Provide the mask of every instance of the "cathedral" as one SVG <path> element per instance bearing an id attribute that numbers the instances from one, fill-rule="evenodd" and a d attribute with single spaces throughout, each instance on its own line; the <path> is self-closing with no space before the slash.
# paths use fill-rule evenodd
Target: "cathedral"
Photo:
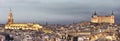
<path id="1" fill-rule="evenodd" d="M 13 15 L 12 14 L 12 10 L 10 8 L 9 16 L 8 17 L 8 21 L 6 25 L 5 24 L 5 29 L 15 29 L 28 30 L 37 30 L 38 31 L 41 27 L 42 29 L 42 26 L 38 24 L 28 23 L 26 24 L 14 23 Z"/>
<path id="2" fill-rule="evenodd" d="M 112 11 L 111 15 L 101 16 L 96 14 L 98 13 L 94 12 L 93 16 L 92 14 L 91 22 L 94 23 L 107 23 L 114 24 L 115 23 L 114 14 Z"/>

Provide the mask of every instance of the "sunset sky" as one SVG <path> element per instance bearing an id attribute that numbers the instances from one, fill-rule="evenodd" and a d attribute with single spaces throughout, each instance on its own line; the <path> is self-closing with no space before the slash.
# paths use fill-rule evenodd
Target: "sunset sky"
<path id="1" fill-rule="evenodd" d="M 95 10 L 98 14 L 99 15 L 110 15 L 112 11 L 114 11 L 116 20 L 116 22 L 120 21 L 120 0 L 0 0 L 0 23 L 3 24 L 1 23 L 5 23 L 7 22 L 7 18 L 9 13 L 9 9 L 11 8 L 13 13 L 14 21 L 17 23 L 25 22 L 26 23 L 30 22 L 30 23 L 34 22 L 35 23 L 39 23 L 43 24 L 47 21 L 50 24 L 69 24 L 73 22 L 88 21 L 89 21 L 91 16 L 94 12 Z"/>

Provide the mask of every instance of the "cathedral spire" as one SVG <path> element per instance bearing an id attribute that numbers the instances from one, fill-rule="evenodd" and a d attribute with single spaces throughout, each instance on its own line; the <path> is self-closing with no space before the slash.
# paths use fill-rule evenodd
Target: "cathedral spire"
<path id="1" fill-rule="evenodd" d="M 10 7 L 10 13 L 12 13 L 12 9 Z"/>
<path id="2" fill-rule="evenodd" d="M 9 16 L 13 17 L 12 16 L 12 9 L 10 7 Z"/>
<path id="3" fill-rule="evenodd" d="M 13 20 L 12 9 L 10 8 L 8 19 L 8 24 L 14 23 L 13 22 Z"/>

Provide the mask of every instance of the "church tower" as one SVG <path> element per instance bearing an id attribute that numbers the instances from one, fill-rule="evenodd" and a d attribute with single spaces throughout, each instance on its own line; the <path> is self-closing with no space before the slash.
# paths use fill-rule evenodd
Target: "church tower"
<path id="1" fill-rule="evenodd" d="M 7 24 L 12 24 L 13 23 L 13 19 L 12 10 L 10 8 L 9 17 L 8 15 L 8 20 Z"/>

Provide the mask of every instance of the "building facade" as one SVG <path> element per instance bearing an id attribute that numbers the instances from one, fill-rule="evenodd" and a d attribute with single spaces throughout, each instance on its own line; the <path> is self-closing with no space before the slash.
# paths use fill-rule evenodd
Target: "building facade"
<path id="1" fill-rule="evenodd" d="M 18 23 L 14 23 L 12 12 L 12 11 L 11 9 L 8 17 L 8 21 L 6 25 L 5 24 L 5 29 L 15 29 L 28 30 L 40 30 L 38 29 L 42 28 L 42 26 L 38 24 L 28 23 L 24 24 Z"/>
<path id="2" fill-rule="evenodd" d="M 91 21 L 93 23 L 113 23 L 111 24 L 115 23 L 114 15 L 113 11 L 111 15 L 102 16 L 98 15 L 97 15 L 96 11 L 92 16 Z"/>

